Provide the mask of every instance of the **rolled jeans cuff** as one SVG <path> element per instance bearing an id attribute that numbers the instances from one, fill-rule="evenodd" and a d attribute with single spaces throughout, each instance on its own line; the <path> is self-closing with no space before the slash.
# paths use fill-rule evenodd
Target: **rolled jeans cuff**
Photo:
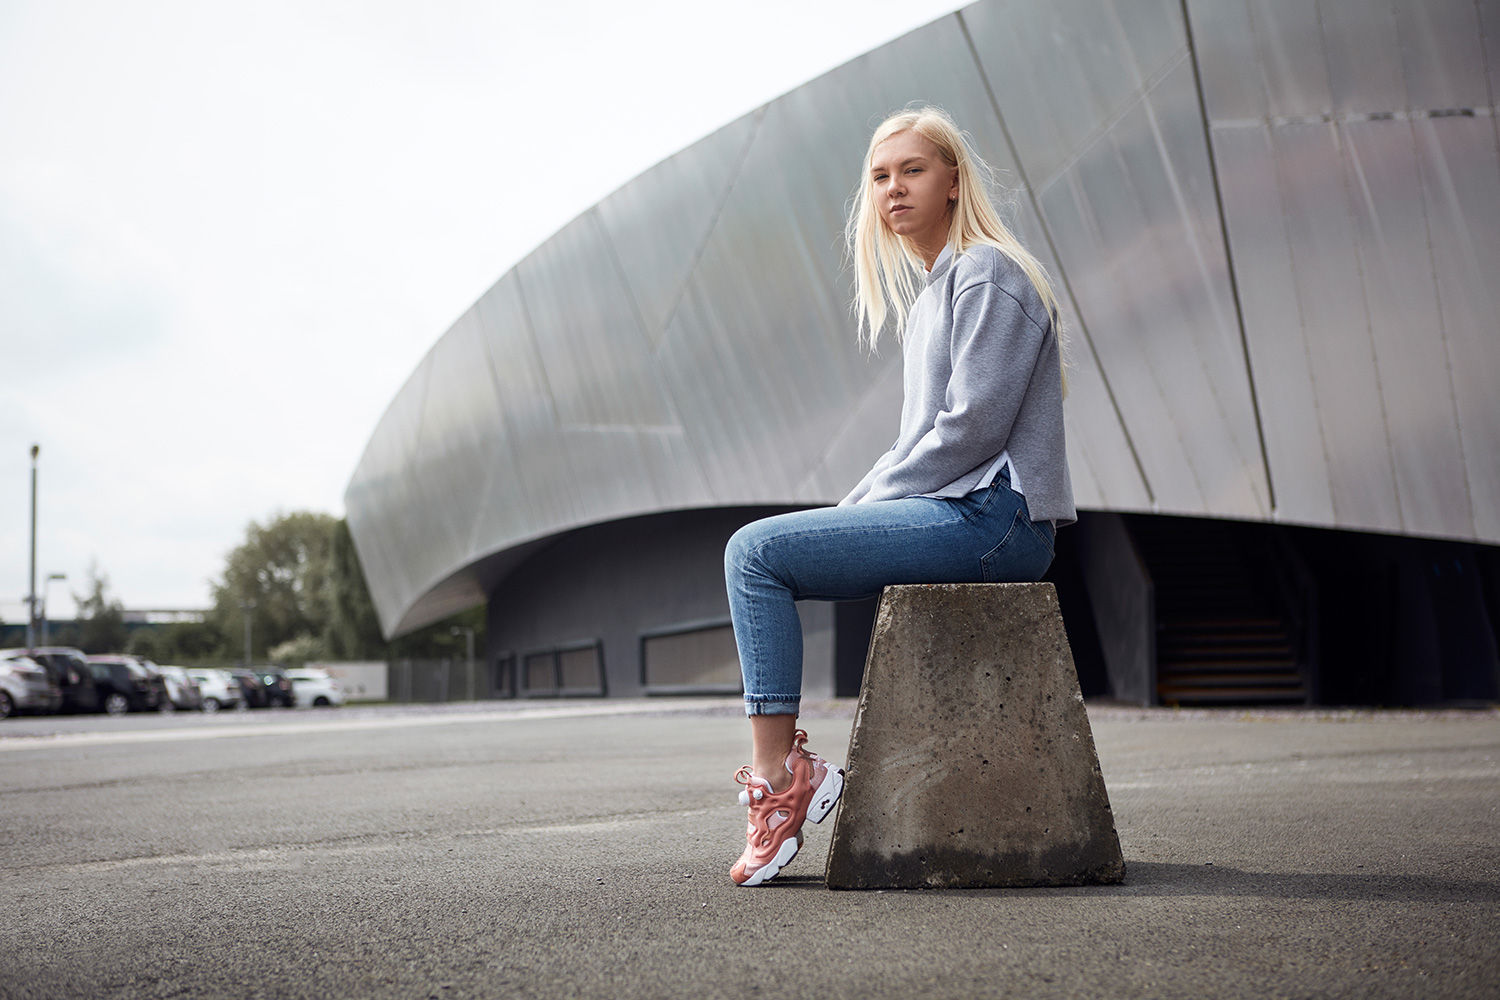
<path id="1" fill-rule="evenodd" d="M 797 715 L 800 707 L 800 696 L 776 695 L 745 695 L 745 708 L 747 717 L 758 715 Z"/>

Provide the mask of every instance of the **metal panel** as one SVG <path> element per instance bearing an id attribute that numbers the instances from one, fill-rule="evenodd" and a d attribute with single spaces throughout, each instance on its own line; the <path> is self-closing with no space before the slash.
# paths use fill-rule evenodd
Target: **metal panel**
<path id="1" fill-rule="evenodd" d="M 488 462 L 500 436 L 502 424 L 497 420 L 474 420 L 476 414 L 499 414 L 499 402 L 488 369 L 473 362 L 484 354 L 480 339 L 480 317 L 477 307 L 471 308 L 429 352 L 428 383 L 440 389 L 424 394 L 419 438 L 410 465 L 426 515 L 408 522 L 402 534 L 408 562 L 416 578 L 435 583 L 451 573 L 451 552 L 472 555 L 469 544 L 484 498 Z"/>
<path id="2" fill-rule="evenodd" d="M 1381 530 L 1400 530 L 1400 516 L 1369 328 L 1369 317 L 1358 266 L 1340 146 L 1334 125 L 1287 125 L 1274 131 L 1293 262 L 1308 343 L 1308 351 L 1327 451 L 1335 518 L 1345 526 Z"/>
<path id="3" fill-rule="evenodd" d="M 1329 72 L 1332 110 L 1340 114 L 1390 112 L 1406 108 L 1408 101 L 1395 8 L 1387 3 L 1373 4 L 1366 0 L 1321 0 L 1318 5 Z"/>
<path id="4" fill-rule="evenodd" d="M 1009 132 L 1030 179 L 1040 188 L 1083 149 L 1161 73 L 1185 57 L 1185 42 L 1175 5 L 1143 4 L 1130 9 L 1130 32 L 1126 31 L 1112 0 L 1064 0 L 1048 4 L 978 5 L 963 12 L 982 64 L 996 94 Z M 1144 53 L 1131 49 L 1131 38 L 1151 38 Z"/>
<path id="5" fill-rule="evenodd" d="M 345 497 L 347 517 L 363 571 L 368 579 L 372 600 L 383 624 L 395 623 L 425 581 L 414 578 L 402 542 L 402 533 L 392 528 L 421 513 L 421 503 L 410 471 L 420 430 L 420 413 L 430 367 L 430 354 L 423 359 L 386 410 L 368 444 Z"/>
<path id="6" fill-rule="evenodd" d="M 1383 413 L 1387 418 L 1403 530 L 1434 534 L 1472 531 L 1473 518 L 1466 490 L 1453 488 L 1466 481 L 1445 336 L 1433 277 L 1434 271 L 1412 124 L 1398 121 L 1352 122 L 1342 128 L 1354 198 L 1355 246 L 1367 297 Z"/>
<path id="7" fill-rule="evenodd" d="M 1250 9 L 1243 0 L 1187 0 L 1186 4 L 1193 43 L 1202 79 L 1203 102 L 1207 116 L 1216 121 L 1229 120 L 1245 121 L 1267 117 L 1270 106 L 1265 84 L 1263 66 L 1258 60 Z"/>
<path id="8" fill-rule="evenodd" d="M 588 211 L 562 230 L 516 267 L 532 328 L 558 415 L 564 426 L 677 429 L 677 416 L 649 370 L 649 339 L 640 324 L 636 307 L 622 281 L 615 251 L 599 227 L 595 210 Z"/>
<path id="9" fill-rule="evenodd" d="M 526 313 L 516 272 L 511 270 L 477 302 L 483 351 L 474 361 L 494 383 L 499 412 L 475 412 L 470 419 L 496 424 L 503 431 L 487 464 L 488 474 L 480 513 L 468 548 L 481 553 L 497 539 L 525 539 L 550 517 L 575 520 L 583 516 L 581 501 L 568 491 L 558 492 L 559 482 L 552 480 L 559 465 L 553 432 L 559 421 Z"/>
<path id="10" fill-rule="evenodd" d="M 1175 162 L 1196 159 L 1206 173 L 1205 150 L 1167 150 L 1149 100 L 1124 116 L 1043 197 L 1043 207 L 1105 371 L 1113 384 L 1131 389 L 1116 396 L 1158 503 L 1164 509 L 1193 513 L 1214 509 L 1254 516 L 1268 512 L 1265 484 L 1258 468 L 1258 444 L 1220 241 L 1204 235 Z"/>
<path id="11" fill-rule="evenodd" d="M 1326 456 L 1295 277 L 1285 209 L 1279 188 L 1270 128 L 1263 126 L 1217 129 L 1214 136 L 1228 230 L 1235 261 L 1242 316 L 1256 385 L 1272 480 L 1276 487 L 1279 516 L 1298 521 L 1329 524 L 1335 519 Z"/>
<path id="12" fill-rule="evenodd" d="M 1323 37 L 1319 19 L 1319 3 L 1304 0 L 1247 0 L 1258 64 L 1267 94 L 1266 113 L 1273 117 L 1328 115 L 1332 110 L 1332 100 L 1323 49 Z"/>
<path id="13" fill-rule="evenodd" d="M 1474 0 L 1405 0 L 1396 5 L 1401 41 L 1401 54 L 1405 67 L 1411 107 L 1422 109 L 1454 109 L 1479 107 L 1493 103 L 1494 98 L 1486 80 L 1478 14 Z M 1492 23 L 1488 27 L 1492 32 L 1500 26 Z"/>
<path id="14" fill-rule="evenodd" d="M 1487 68 L 1487 102 L 1492 111 L 1497 95 L 1500 95 L 1500 0 L 1476 0 L 1475 5 L 1484 64 Z"/>
<path id="15" fill-rule="evenodd" d="M 626 184 L 597 206 L 599 220 L 618 252 L 619 266 L 653 345 L 660 339 L 732 184 L 760 117 L 752 114 L 735 121 Z"/>
<path id="16" fill-rule="evenodd" d="M 1469 493 L 1474 511 L 1474 533 L 1477 538 L 1500 542 L 1500 408 L 1495 387 L 1500 386 L 1500 220 L 1500 163 L 1497 159 L 1493 123 L 1482 119 L 1446 118 L 1417 121 L 1418 148 L 1429 217 L 1440 308 L 1453 379 Z M 1454 525 L 1445 533 L 1464 536 L 1462 525 Z M 1444 483 L 1446 489 L 1461 489 L 1462 483 Z"/>

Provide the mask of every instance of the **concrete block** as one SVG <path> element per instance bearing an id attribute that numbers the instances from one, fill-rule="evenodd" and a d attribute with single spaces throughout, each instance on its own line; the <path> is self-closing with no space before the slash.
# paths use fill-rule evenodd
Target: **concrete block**
<path id="1" fill-rule="evenodd" d="M 1054 589 L 1050 584 L 941 584 L 887 587 L 883 593 L 868 654 L 858 710 L 847 757 L 847 784 L 832 838 L 826 875 L 829 888 L 912 888 L 1076 885 L 1121 882 L 1124 862 Z"/>

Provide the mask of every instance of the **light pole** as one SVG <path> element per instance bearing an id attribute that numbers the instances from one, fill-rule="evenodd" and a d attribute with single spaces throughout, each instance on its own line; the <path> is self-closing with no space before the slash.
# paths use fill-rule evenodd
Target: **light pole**
<path id="1" fill-rule="evenodd" d="M 464 634 L 466 638 L 467 668 L 467 696 L 470 701 L 474 700 L 474 629 L 467 627 L 453 625 L 450 629 L 450 634 L 455 635 Z"/>
<path id="2" fill-rule="evenodd" d="M 66 574 L 58 573 L 52 573 L 47 576 L 43 584 L 43 591 L 41 607 L 41 647 L 49 646 L 47 605 L 51 582 L 67 580 Z"/>
<path id="3" fill-rule="evenodd" d="M 255 608 L 257 603 L 253 600 L 241 602 L 241 607 L 245 613 L 245 666 L 248 670 L 252 665 L 252 612 Z"/>
<path id="4" fill-rule="evenodd" d="M 35 648 L 37 611 L 36 575 L 37 525 L 37 473 L 39 450 L 39 445 L 33 444 L 29 450 L 32 462 L 31 473 L 31 534 L 30 563 L 30 585 L 27 599 L 28 615 L 26 634 L 26 644 L 28 649 Z"/>

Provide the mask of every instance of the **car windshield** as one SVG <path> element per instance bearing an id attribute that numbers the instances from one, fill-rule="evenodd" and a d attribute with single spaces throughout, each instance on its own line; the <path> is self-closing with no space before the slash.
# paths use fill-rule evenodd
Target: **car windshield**
<path id="1" fill-rule="evenodd" d="M 135 662 L 130 661 L 126 661 L 125 665 L 132 676 L 143 679 L 149 679 L 151 675 L 143 666 Z"/>

